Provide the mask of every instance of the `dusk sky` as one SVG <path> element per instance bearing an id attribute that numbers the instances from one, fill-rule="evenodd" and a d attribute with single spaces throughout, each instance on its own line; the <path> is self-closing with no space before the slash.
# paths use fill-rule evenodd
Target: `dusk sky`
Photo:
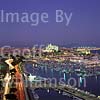
<path id="1" fill-rule="evenodd" d="M 88 44 L 95 44 L 100 46 L 100 0 L 0 0 L 0 10 L 3 10 L 8 13 L 11 12 L 16 12 L 21 13 L 26 12 L 30 14 L 34 12 L 40 13 L 43 12 L 47 12 L 49 16 L 48 23 L 45 23 L 45 24 L 40 21 L 38 25 L 36 26 L 31 26 L 30 23 L 20 23 L 22 22 L 16 23 L 17 22 L 11 23 L 12 22 L 6 23 L 7 22 L 2 23 L 0 20 L 0 46 L 5 45 L 14 45 L 12 46 L 29 45 L 40 44 L 51 43 L 55 44 L 64 45 L 71 43 L 83 43 L 87 45 Z M 64 18 L 64 22 L 60 23 L 56 23 L 55 18 L 56 20 L 56 10 L 62 10 L 68 14 L 72 13 L 72 17 L 68 26 L 64 25 L 66 24 L 66 20 Z M 1 14 L 0 17 L 1 19 Z"/>

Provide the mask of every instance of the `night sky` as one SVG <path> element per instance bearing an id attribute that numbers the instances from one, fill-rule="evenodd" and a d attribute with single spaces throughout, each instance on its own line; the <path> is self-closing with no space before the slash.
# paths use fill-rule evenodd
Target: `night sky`
<path id="1" fill-rule="evenodd" d="M 19 46 L 25 46 L 37 44 L 45 44 L 50 43 L 62 45 L 66 45 L 72 43 L 77 43 L 87 45 L 94 44 L 100 46 L 100 0 L 0 0 L 0 10 L 2 10 L 2 9 L 7 12 L 17 12 L 21 13 L 22 12 L 26 12 L 30 13 L 35 12 L 41 13 L 42 12 L 47 12 L 49 15 L 49 22 L 45 24 L 41 22 L 36 26 L 32 26 L 28 23 L 1 23 L 0 21 L 0 46 L 4 45 Z M 57 23 L 55 22 L 55 18 L 56 10 L 57 10 L 60 9 L 64 11 L 69 14 L 71 11 L 73 14 L 73 15 L 69 25 L 67 26 L 66 27 L 65 22 L 61 23 Z"/>

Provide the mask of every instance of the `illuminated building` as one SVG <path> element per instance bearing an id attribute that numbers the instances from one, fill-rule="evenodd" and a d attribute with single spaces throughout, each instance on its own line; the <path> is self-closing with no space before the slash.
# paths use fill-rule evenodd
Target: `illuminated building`
<path id="1" fill-rule="evenodd" d="M 59 47 L 55 45 L 50 44 L 45 48 L 44 52 L 54 52 L 54 51 L 58 52 L 59 48 Z"/>
<path id="2" fill-rule="evenodd" d="M 82 54 L 86 54 L 87 55 L 91 53 L 89 49 L 82 48 L 78 48 L 77 51 L 78 52 Z"/>

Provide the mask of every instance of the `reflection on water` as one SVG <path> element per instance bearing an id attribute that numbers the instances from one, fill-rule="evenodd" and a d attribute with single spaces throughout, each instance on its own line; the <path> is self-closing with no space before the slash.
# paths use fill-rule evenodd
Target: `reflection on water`
<path id="1" fill-rule="evenodd" d="M 62 95 L 64 94 L 57 91 L 55 91 L 52 89 L 47 90 L 42 88 L 38 88 L 40 89 L 36 89 L 35 91 L 39 96 L 39 100 L 57 100 L 55 99 L 60 100 L 73 100 L 71 98 L 65 95 Z"/>
<path id="2" fill-rule="evenodd" d="M 27 65 L 26 63 L 26 70 L 31 73 L 33 74 L 31 75 L 35 75 L 47 78 L 56 78 L 58 81 L 61 77 L 62 79 L 63 77 L 67 84 L 68 79 L 71 77 L 75 78 L 78 82 L 78 78 L 80 81 L 81 85 L 80 89 L 87 91 L 89 91 L 89 92 L 94 94 L 98 96 L 99 94 L 100 96 L 100 76 L 96 76 L 86 77 L 86 86 L 85 88 L 83 82 L 82 77 L 80 77 L 73 73 L 74 74 L 71 74 L 63 72 L 53 69 L 45 67 L 41 66 L 43 67 L 35 68 L 33 70 L 33 65 L 28 63 Z M 78 87 L 78 84 L 77 85 Z"/>

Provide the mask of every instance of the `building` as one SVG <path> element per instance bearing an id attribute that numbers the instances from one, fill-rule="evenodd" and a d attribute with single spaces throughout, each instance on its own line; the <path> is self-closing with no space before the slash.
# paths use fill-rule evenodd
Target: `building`
<path id="1" fill-rule="evenodd" d="M 59 47 L 55 45 L 50 44 L 45 48 L 44 52 L 54 52 L 54 51 L 58 52 L 59 51 Z"/>

